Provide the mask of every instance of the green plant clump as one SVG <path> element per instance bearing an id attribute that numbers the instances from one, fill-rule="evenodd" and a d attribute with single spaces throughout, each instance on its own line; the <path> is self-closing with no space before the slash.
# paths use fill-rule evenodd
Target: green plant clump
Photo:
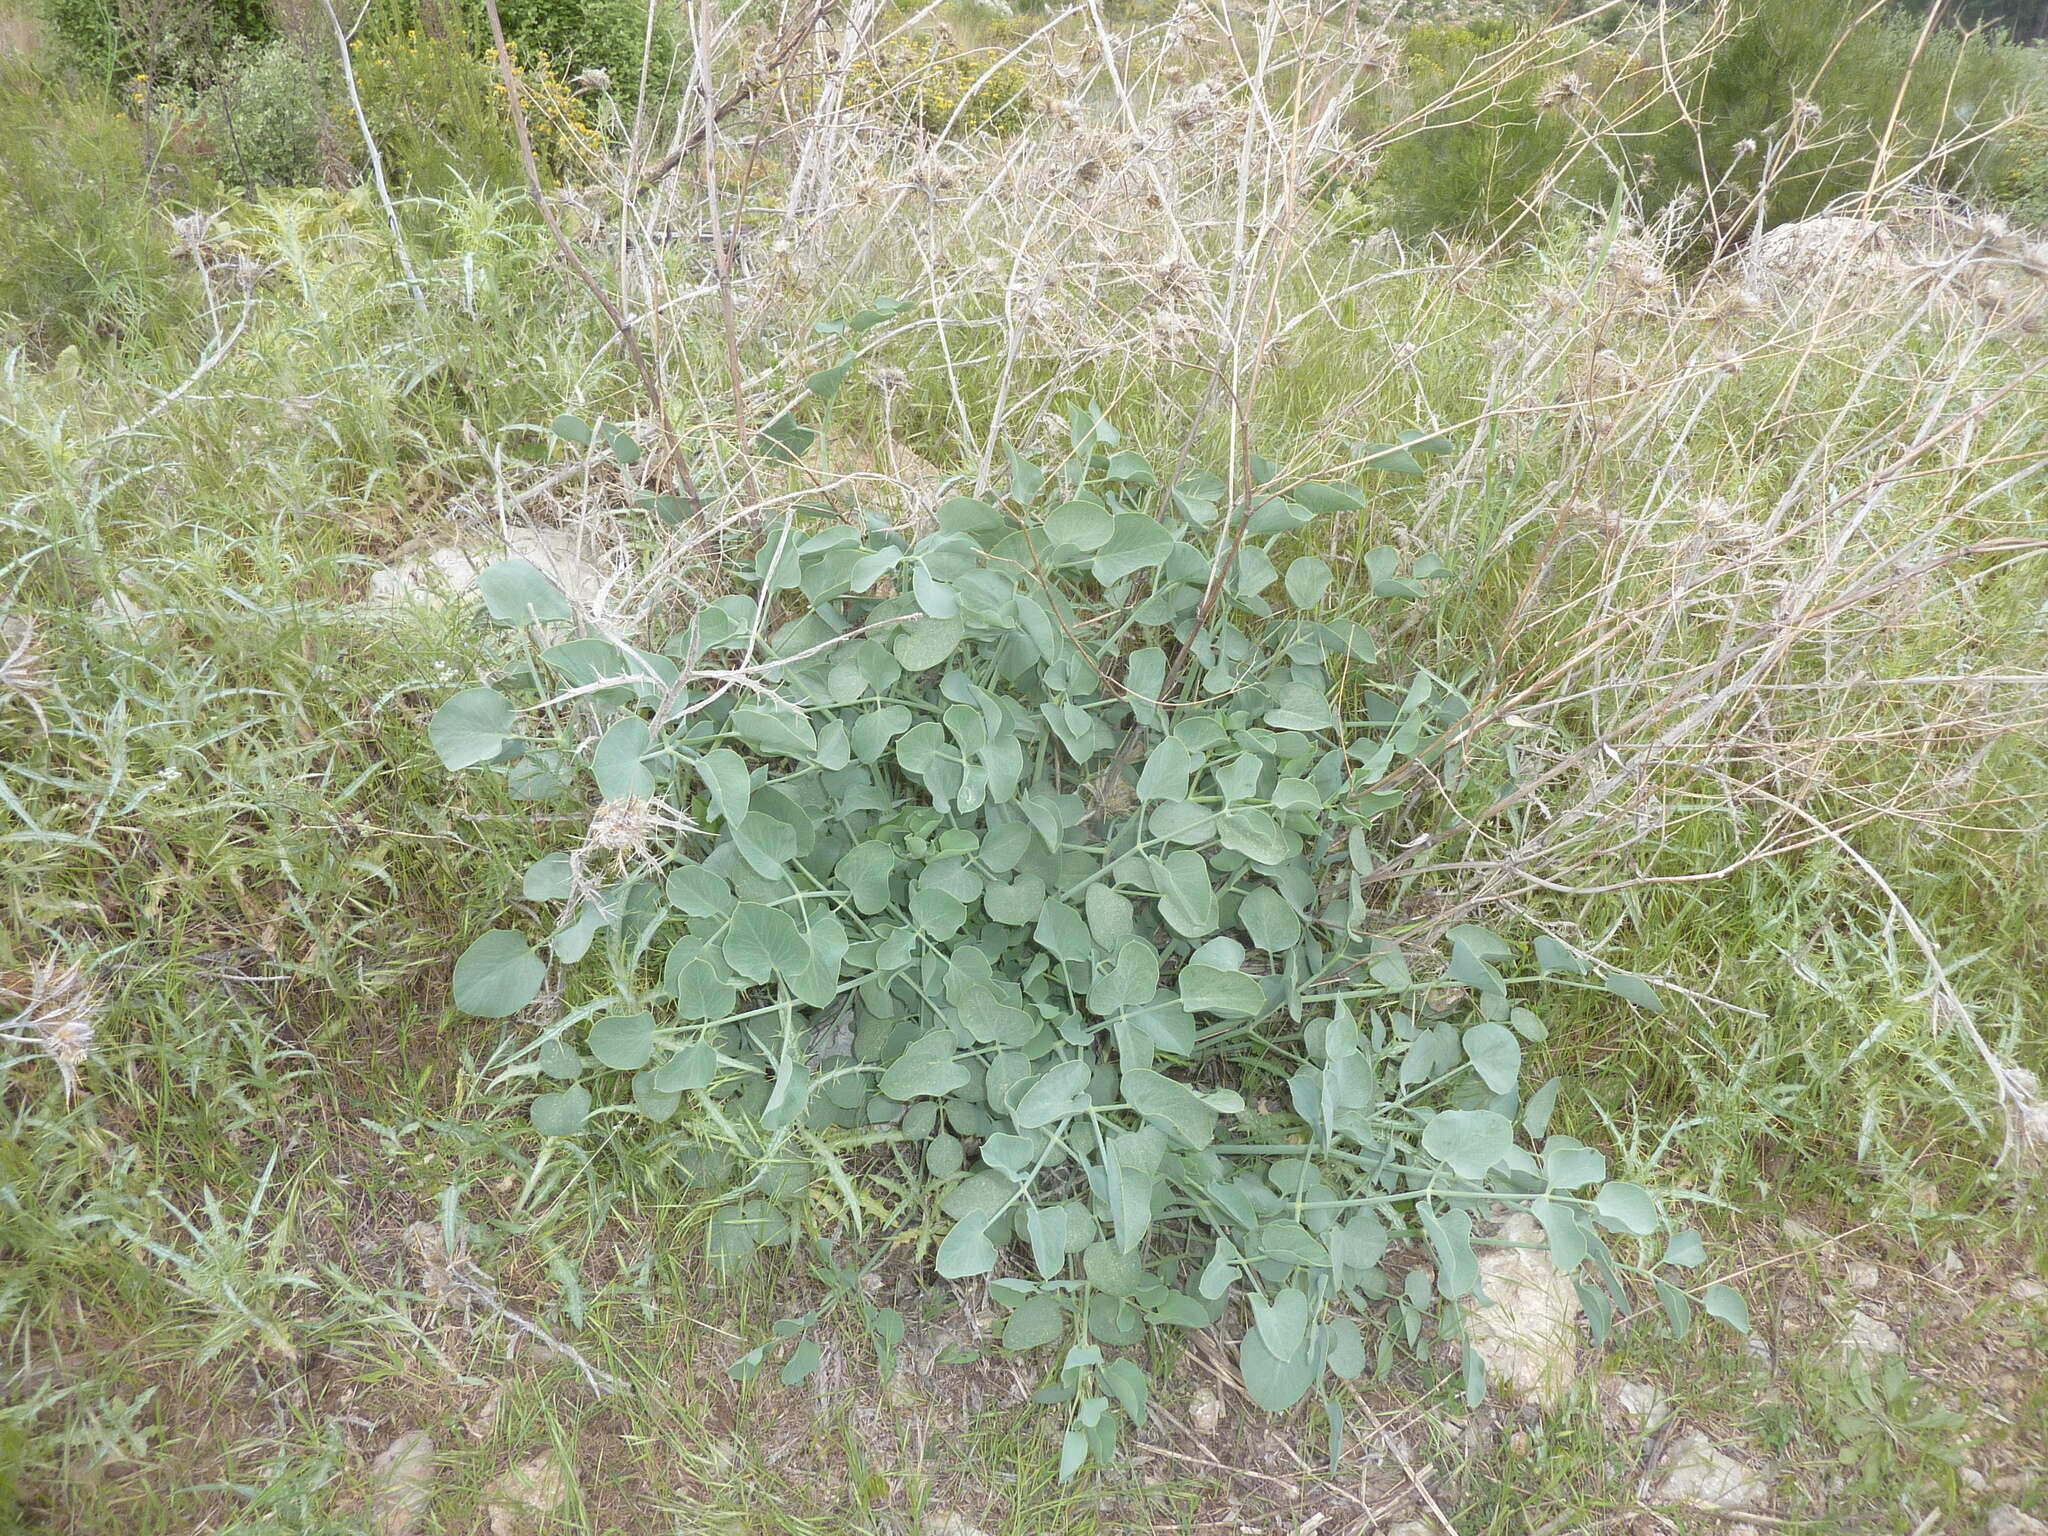
<path id="1" fill-rule="evenodd" d="M 41 0 L 41 9 L 54 40 L 59 60 L 87 81 L 108 88 L 140 74 L 167 84 L 190 84 L 208 74 L 220 51 L 237 42 L 262 44 L 276 34 L 263 0 L 164 0 L 149 6 L 127 6 L 116 0 Z"/>
<path id="2" fill-rule="evenodd" d="M 1208 1327 L 1245 1302 L 1238 1360 L 1255 1401 L 1277 1411 L 1460 1327 L 1487 1215 L 1504 1203 L 1532 1211 L 1601 1335 L 1624 1302 L 1622 1269 L 1648 1264 L 1675 1327 L 1692 1317 L 1681 1271 L 1704 1257 L 1639 1184 L 1611 1180 L 1601 1153 L 1549 1128 L 1560 1082 L 1525 1083 L 1524 1051 L 1545 1029 L 1518 997 L 1514 947 L 1477 925 L 1450 929 L 1447 967 L 1422 973 L 1376 927 L 1360 882 L 1384 857 L 1374 820 L 1401 797 L 1375 787 L 1469 710 L 1458 690 L 1427 671 L 1391 677 L 1363 625 L 1326 609 L 1334 574 L 1317 556 L 1284 554 L 1307 528 L 1364 504 L 1348 483 L 1287 480 L 1259 459 L 1239 489 L 1210 474 L 1161 479 L 1094 409 L 1072 410 L 1070 457 L 1049 471 L 1013 455 L 1004 497 L 951 500 L 919 540 L 815 510 L 769 528 L 752 565 L 752 590 L 713 601 L 656 651 L 590 632 L 542 644 L 533 661 L 446 700 L 430 734 L 448 768 L 493 767 L 515 797 L 555 802 L 594 790 L 587 835 L 528 869 L 522 895 L 561 913 L 540 951 L 512 927 L 479 936 L 455 964 L 455 1003 L 481 1018 L 518 1015 L 541 996 L 552 968 L 582 965 L 592 980 L 518 1052 L 509 1075 L 554 1079 L 530 1109 L 548 1135 L 668 1124 L 691 1102 L 699 1122 L 758 1124 L 771 1152 L 713 1225 L 714 1248 L 731 1260 L 793 1225 L 773 1201 L 770 1170 L 802 1157 L 911 1192 L 898 1214 L 933 1242 L 940 1277 L 988 1277 L 1009 1350 L 1066 1346 L 1042 1400 L 1071 1411 L 1061 1473 L 1112 1457 L 1121 1424 L 1145 1419 L 1145 1372 L 1105 1353 L 1159 1329 Z M 508 560 L 481 579 L 490 613 L 545 640 L 572 607 L 531 565 Z M 1365 559 L 1377 602 L 1413 602 L 1445 568 L 1378 548 Z M 1656 1006 L 1639 978 L 1595 975 L 1566 947 L 1541 939 L 1535 968 Z M 1365 452 L 1416 471 L 1442 440 L 1414 434 Z M 1739 1326 L 1740 1297 L 1709 1286 L 1702 1304 Z M 801 1379 L 820 1352 L 797 1342 L 782 1379 Z M 897 1167 L 858 1172 L 857 1148 L 894 1152 Z M 812 1313 L 737 1362 L 749 1373 Z M 1434 1270 L 1386 1262 L 1411 1243 L 1433 1256 Z M 1476 1401 L 1485 1373 L 1468 1347 L 1465 1390 Z M 811 380 L 829 400 L 846 365 Z"/>
<path id="3" fill-rule="evenodd" d="M 223 178 L 242 185 L 285 186 L 318 184 L 323 178 L 323 154 L 327 117 L 325 99 L 331 87 L 325 60 L 305 53 L 282 39 L 259 45 L 238 42 L 224 51 L 211 83 L 203 89 L 172 87 L 156 103 L 166 129 L 190 126 L 208 147 Z"/>

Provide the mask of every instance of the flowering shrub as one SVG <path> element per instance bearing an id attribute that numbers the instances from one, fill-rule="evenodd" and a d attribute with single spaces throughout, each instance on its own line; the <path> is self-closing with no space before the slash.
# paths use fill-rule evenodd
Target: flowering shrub
<path id="1" fill-rule="evenodd" d="M 899 39 L 885 44 L 860 60 L 850 69 L 849 100 L 903 119 L 932 135 L 1006 134 L 1019 130 L 1037 106 L 1027 73 L 1015 64 L 995 65 L 995 56 L 983 51 L 961 51 L 936 40 Z"/>
<path id="2" fill-rule="evenodd" d="M 460 181 L 514 184 L 523 177 L 496 61 L 460 44 L 424 36 L 415 30 L 377 41 L 355 43 L 351 53 L 366 112 L 390 173 L 419 191 L 437 191 Z M 572 173 L 586 156 L 604 146 L 584 107 L 543 52 L 521 58 L 517 43 L 511 45 L 537 164 L 544 177 L 558 180 Z"/>
<path id="3" fill-rule="evenodd" d="M 2019 219 L 2032 224 L 2048 224 L 2048 123 L 2037 120 L 2019 125 L 1999 139 L 1994 146 L 1982 181 L 1985 192 Z"/>

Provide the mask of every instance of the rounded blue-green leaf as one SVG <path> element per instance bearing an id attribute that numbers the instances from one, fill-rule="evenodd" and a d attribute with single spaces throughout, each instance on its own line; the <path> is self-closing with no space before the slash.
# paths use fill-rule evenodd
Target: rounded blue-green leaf
<path id="1" fill-rule="evenodd" d="M 546 966 L 517 931 L 497 928 L 481 936 L 466 949 L 454 966 L 453 991 L 456 1006 L 469 1015 L 490 1018 L 506 1018 L 535 1001 L 545 980 Z"/>
<path id="2" fill-rule="evenodd" d="M 1312 556 L 1303 556 L 1290 563 L 1284 578 L 1284 587 L 1291 602 L 1298 608 L 1306 609 L 1315 607 L 1335 579 L 1331 570 L 1324 561 Z"/>
<path id="3" fill-rule="evenodd" d="M 1746 1334 L 1750 1331 L 1750 1315 L 1745 1299 L 1734 1288 L 1724 1284 L 1707 1286 L 1700 1299 L 1702 1307 L 1713 1317 L 1739 1332 Z"/>
<path id="4" fill-rule="evenodd" d="M 756 982 L 765 982 L 778 975 L 788 980 L 804 970 L 811 956 L 805 936 L 785 910 L 759 903 L 743 902 L 735 907 L 721 950 L 728 965 L 741 976 Z"/>
<path id="5" fill-rule="evenodd" d="M 938 1274 L 945 1279 L 970 1278 L 988 1273 L 996 1263 L 997 1251 L 986 1235 L 987 1216 L 975 1214 L 957 1222 L 941 1243 L 934 1262 Z"/>
<path id="6" fill-rule="evenodd" d="M 612 1015 L 597 1021 L 590 1029 L 588 1043 L 592 1055 L 605 1066 L 617 1070 L 637 1070 L 646 1066 L 652 1058 L 654 1045 L 654 1022 L 650 1014 L 643 1012 L 627 1015 Z"/>
<path id="7" fill-rule="evenodd" d="M 533 622 L 563 622 L 573 617 L 570 604 L 560 589 L 529 561 L 522 559 L 509 559 L 485 568 L 476 579 L 490 616 L 500 624 L 517 625 Z"/>
<path id="8" fill-rule="evenodd" d="M 502 751 L 514 728 L 515 712 L 511 703 L 494 688 L 478 687 L 460 691 L 445 702 L 429 723 L 428 738 L 447 769 L 454 771 L 491 761 Z"/>
<path id="9" fill-rule="evenodd" d="M 1421 1140 L 1422 1150 L 1448 1164 L 1461 1178 L 1476 1181 L 1497 1166 L 1513 1148 L 1512 1124 L 1506 1117 L 1491 1111 L 1451 1111 L 1439 1112 L 1424 1129 Z"/>
<path id="10" fill-rule="evenodd" d="M 557 1092 L 540 1095 L 531 1103 L 530 1114 L 533 1126 L 543 1135 L 562 1136 L 575 1134 L 583 1129 L 591 1106 L 591 1096 L 587 1088 L 578 1084 Z"/>
<path id="11" fill-rule="evenodd" d="M 651 1071 L 642 1071 L 635 1074 L 631 1082 L 632 1095 L 636 1106 L 651 1120 L 658 1124 L 664 1123 L 676 1113 L 681 1103 L 681 1094 L 674 1092 L 665 1092 L 654 1086 L 656 1074 Z"/>
<path id="12" fill-rule="evenodd" d="M 1466 1055 L 1489 1090 L 1497 1094 L 1512 1092 L 1517 1085 L 1522 1061 L 1520 1042 L 1511 1030 L 1498 1023 L 1482 1023 L 1465 1030 L 1463 1040 Z"/>
<path id="13" fill-rule="evenodd" d="M 1258 1405 L 1272 1412 L 1283 1412 L 1295 1405 L 1314 1384 L 1322 1369 L 1312 1350 L 1302 1349 L 1291 1359 L 1277 1358 L 1263 1341 L 1259 1330 L 1255 1328 L 1246 1333 L 1240 1344 L 1240 1367 L 1248 1393 Z"/>
<path id="14" fill-rule="evenodd" d="M 1001 1343 L 1004 1350 L 1022 1352 L 1057 1342 L 1067 1331 L 1066 1317 L 1057 1297 L 1049 1293 L 1039 1293 L 1028 1297 L 1013 1310 L 1002 1331 Z"/>
<path id="15" fill-rule="evenodd" d="M 1647 1236 L 1658 1231 L 1659 1222 L 1655 1204 L 1648 1191 L 1636 1184 L 1624 1181 L 1614 1181 L 1603 1185 L 1596 1195 L 1594 1205 L 1595 1218 L 1611 1230 L 1620 1230 L 1639 1236 Z"/>
<path id="16" fill-rule="evenodd" d="M 1707 1257 L 1703 1242 L 1698 1233 L 1688 1229 L 1674 1234 L 1668 1243 L 1662 1263 L 1683 1268 L 1692 1268 L 1704 1263 Z"/>

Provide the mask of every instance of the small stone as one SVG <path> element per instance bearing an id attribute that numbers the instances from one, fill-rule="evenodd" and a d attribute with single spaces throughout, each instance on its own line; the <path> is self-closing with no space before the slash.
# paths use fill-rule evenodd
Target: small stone
<path id="1" fill-rule="evenodd" d="M 940 1511 L 924 1517 L 921 1526 L 922 1536 L 988 1536 L 987 1532 L 956 1511 Z"/>
<path id="2" fill-rule="evenodd" d="M 1633 1431 L 1648 1433 L 1659 1427 L 1670 1415 L 1673 1404 L 1654 1384 L 1641 1381 L 1619 1379 L 1611 1383 L 1608 1395 L 1619 1415 Z"/>
<path id="3" fill-rule="evenodd" d="M 1882 1283 L 1880 1271 L 1875 1264 L 1861 1261 L 1852 1261 L 1845 1266 L 1844 1277 L 1847 1284 L 1851 1289 L 1864 1292 L 1877 1291 Z"/>
<path id="4" fill-rule="evenodd" d="M 1403 1521 L 1389 1529 L 1388 1536 L 1440 1536 L 1435 1528 L 1424 1521 Z"/>
<path id="5" fill-rule="evenodd" d="M 1769 1485 L 1762 1475 L 1726 1454 L 1704 1435 L 1692 1430 L 1676 1440 L 1668 1452 L 1667 1469 L 1656 1490 L 1657 1500 L 1723 1510 L 1754 1510 L 1769 1498 Z"/>
<path id="6" fill-rule="evenodd" d="M 1549 1412 L 1559 1406 L 1577 1377 L 1579 1301 L 1571 1280 L 1550 1261 L 1545 1236 L 1532 1218 L 1518 1213 L 1503 1223 L 1497 1237 L 1507 1246 L 1489 1248 L 1478 1260 L 1482 1289 L 1490 1304 L 1467 1305 L 1466 1326 L 1469 1343 L 1486 1366 L 1488 1378 L 1514 1396 Z"/>
<path id="7" fill-rule="evenodd" d="M 1987 1536 L 2048 1536 L 2048 1524 L 2008 1504 L 1999 1506 L 1990 1513 L 1986 1528 Z"/>
<path id="8" fill-rule="evenodd" d="M 1795 1218 L 1786 1218 L 1782 1225 L 1783 1236 L 1789 1241 L 1804 1246 L 1811 1246 L 1825 1243 L 1830 1240 L 1827 1234 L 1812 1226 Z"/>
<path id="9" fill-rule="evenodd" d="M 1852 1313 L 1837 1343 L 1837 1351 L 1844 1356 L 1858 1356 L 1868 1363 L 1874 1363 L 1887 1356 L 1904 1354 L 1905 1346 L 1898 1334 L 1886 1324 L 1859 1308 Z"/>
<path id="10" fill-rule="evenodd" d="M 1224 1411 L 1223 1401 L 1219 1394 L 1211 1390 L 1206 1390 L 1197 1395 L 1189 1407 L 1189 1420 L 1195 1432 L 1205 1437 L 1214 1433 L 1221 1423 Z"/>
<path id="11" fill-rule="evenodd" d="M 2008 1293 L 2013 1300 L 2023 1303 L 2038 1302 L 2048 1297 L 2048 1283 L 2029 1277 L 2023 1277 L 2011 1283 Z"/>
<path id="12" fill-rule="evenodd" d="M 462 600 L 475 594 L 480 573 L 504 558 L 524 559 L 555 583 L 577 608 L 593 609 L 607 586 L 607 575 L 587 558 L 576 535 L 568 530 L 541 528 L 512 528 L 502 536 L 455 537 L 439 544 L 416 540 L 406 558 L 371 575 L 368 594 L 372 603 L 389 606 Z"/>
<path id="13" fill-rule="evenodd" d="M 1965 1489 L 1973 1493 L 1982 1493 L 1989 1490 L 1989 1482 L 1978 1469 L 1968 1464 L 1964 1464 L 1958 1467 L 1958 1478 Z"/>
<path id="14" fill-rule="evenodd" d="M 558 1457 L 553 1452 L 542 1452 L 503 1473 L 485 1491 L 485 1501 L 489 1514 L 491 1536 L 530 1536 L 566 1504 L 569 1494 L 568 1482 Z"/>
<path id="15" fill-rule="evenodd" d="M 1938 1273 L 1945 1278 L 1953 1279 L 1962 1273 L 1964 1266 L 1963 1262 L 1953 1246 L 1946 1246 L 1936 1267 Z"/>
<path id="16" fill-rule="evenodd" d="M 371 1530 L 378 1536 L 414 1536 L 432 1494 L 434 1442 L 425 1432 L 415 1430 L 399 1435 L 373 1460 L 369 1475 L 369 1509 Z"/>

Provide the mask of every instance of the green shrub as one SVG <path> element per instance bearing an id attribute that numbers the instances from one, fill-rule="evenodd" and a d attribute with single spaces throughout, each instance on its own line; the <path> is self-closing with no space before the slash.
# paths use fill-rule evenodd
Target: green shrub
<path id="1" fill-rule="evenodd" d="M 192 271 L 171 250 L 165 218 L 151 204 L 144 168 L 149 161 L 142 129 L 97 89 L 76 92 L 41 79 L 16 62 L 0 60 L 0 315 L 5 329 L 42 352 L 171 330 L 192 312 Z M 178 170 L 157 145 L 159 175 Z"/>
<path id="2" fill-rule="evenodd" d="M 417 191 L 439 195 L 460 184 L 516 186 L 524 180 L 496 60 L 458 43 L 411 34 L 355 44 L 350 51 L 364 107 L 389 176 Z M 536 159 L 543 176 L 557 179 L 574 172 L 584 154 L 603 148 L 583 108 L 545 55 L 526 57 L 513 48 Z"/>
<path id="3" fill-rule="evenodd" d="M 224 52 L 210 86 L 166 92 L 158 107 L 169 119 L 182 119 L 203 136 L 223 180 L 241 186 L 317 185 L 324 177 L 332 70 L 283 40 L 257 45 L 238 43 Z"/>
<path id="4" fill-rule="evenodd" d="M 188 85 L 205 79 L 222 51 L 237 41 L 260 44 L 276 33 L 263 0 L 81 0 L 41 0 L 44 18 L 55 41 L 58 60 L 85 80 L 107 89 L 141 74 L 164 84 Z"/>
<path id="5" fill-rule="evenodd" d="M 1508 19 L 1482 18 L 1459 24 L 1434 23 L 1412 26 L 1403 39 L 1406 111 L 1451 96 L 1447 103 L 1426 114 L 1417 129 L 1392 141 L 1377 168 L 1373 199 L 1384 221 L 1410 236 L 1440 231 L 1505 237 L 1535 212 L 1538 197 L 1578 137 L 1558 88 L 1572 50 L 1561 44 L 1531 43 L 1516 55 L 1518 66 L 1510 70 L 1492 56 L 1522 41 L 1529 28 Z"/>
<path id="6" fill-rule="evenodd" d="M 1865 18 L 1860 0 L 1747 0 L 1732 28 L 1691 72 L 1676 78 L 1646 64 L 1618 42 L 1595 44 L 1566 32 L 1507 49 L 1527 32 L 1512 21 L 1416 25 L 1404 37 L 1405 86 L 1398 93 L 1376 87 L 1353 113 L 1353 130 L 1368 135 L 1466 82 L 1481 82 L 1388 144 L 1371 187 L 1371 200 L 1385 220 L 1410 235 L 1441 231 L 1495 237 L 1513 233 L 1547 187 L 1597 206 L 1611 201 L 1619 181 L 1650 215 L 1680 197 L 1697 200 L 1716 239 L 1730 243 L 1756 225 L 1804 218 L 1880 179 L 1914 171 L 1915 182 L 1956 189 L 1971 184 L 1981 154 L 1942 152 L 1978 124 L 1996 120 L 2025 90 L 2030 65 L 2024 50 L 1943 27 L 1922 41 L 1916 20 L 1896 14 Z M 1896 107 L 1888 152 L 1880 149 Z"/>
<path id="7" fill-rule="evenodd" d="M 2022 92 L 2028 66 L 2021 50 L 1945 27 L 1923 39 L 1917 19 L 1895 13 L 1864 20 L 1859 0 L 1752 0 L 1743 20 L 1713 54 L 1691 99 L 1694 123 L 1672 121 L 1652 140 L 1638 167 L 1651 207 L 1683 192 L 1703 197 L 1717 215 L 1723 241 L 1741 238 L 1760 218 L 1770 225 L 1811 216 L 1839 198 L 1866 189 L 1879 169 L 1881 139 L 1896 110 L 1897 120 L 1881 174 L 1895 176 L 1978 123 L 1995 120 Z M 1972 166 L 1969 156 L 1938 156 L 1914 179 L 1950 189 L 1966 185 Z M 1772 144 L 1794 147 L 1766 154 Z"/>
<path id="8" fill-rule="evenodd" d="M 1016 458 L 1002 504 L 955 498 L 918 541 L 814 507 L 766 529 L 747 592 L 718 599 L 650 651 L 572 630 L 570 604 L 531 564 L 508 560 L 480 580 L 494 618 L 537 633 L 497 684 L 458 692 L 435 714 L 429 737 L 451 771 L 492 764 L 513 796 L 587 818 L 586 835 L 526 871 L 524 900 L 560 913 L 541 952 L 509 926 L 479 936 L 454 965 L 455 1005 L 486 1019 L 522 1014 L 559 972 L 568 991 L 499 1058 L 543 1135 L 657 1135 L 684 1149 L 713 1132 L 752 1159 L 749 1179 L 711 1224 L 713 1254 L 730 1264 L 806 1228 L 806 1163 L 831 1170 L 830 1223 L 880 1211 L 952 1281 L 989 1276 L 1006 1349 L 1066 1348 L 1044 1401 L 1071 1412 L 1061 1476 L 1113 1456 L 1121 1421 L 1143 1422 L 1148 1383 L 1135 1361 L 1104 1356 L 1159 1329 L 1213 1326 L 1246 1301 L 1237 1354 L 1253 1400 L 1276 1411 L 1425 1343 L 1427 1321 L 1454 1335 L 1477 1278 L 1472 1219 L 1498 1201 L 1533 1211 L 1602 1335 L 1624 1298 L 1614 1266 L 1700 1263 L 1697 1237 L 1647 1244 L 1665 1225 L 1646 1190 L 1609 1179 L 1601 1154 L 1548 1128 L 1558 1085 L 1523 1082 L 1523 1046 L 1544 1032 L 1511 983 L 1516 949 L 1476 925 L 1450 929 L 1447 964 L 1383 938 L 1359 884 L 1388 854 L 1377 819 L 1404 796 L 1374 789 L 1471 708 L 1451 684 L 1381 662 L 1369 631 L 1330 606 L 1331 568 L 1288 550 L 1321 518 L 1357 512 L 1363 494 L 1342 482 L 1283 483 L 1254 459 L 1263 490 L 1246 511 L 1215 475 L 1187 474 L 1163 497 L 1153 467 L 1091 409 L 1073 409 L 1070 458 L 1048 471 Z M 1363 562 L 1379 609 L 1419 600 L 1444 566 L 1377 548 Z M 813 1310 L 731 1364 L 745 1378 L 783 1348 L 785 1384 L 816 1367 Z M 1588 976 L 1586 963 L 1546 938 L 1534 964 L 1656 1007 L 1640 978 Z M 1442 441 L 1408 433 L 1404 445 L 1351 446 L 1414 473 Z M 1692 1316 L 1683 1273 L 1663 1268 L 1657 1290 L 1676 1326 Z M 1432 1252 L 1435 1276 L 1380 1267 L 1391 1242 Z M 1741 1325 L 1741 1300 L 1722 1285 L 1699 1295 L 1707 1310 Z M 901 1326 L 870 1307 L 861 1316 L 885 1353 Z M 783 417 L 769 435 L 794 455 L 813 437 Z M 828 401 L 842 389 L 852 356 L 810 381 Z M 1483 1391 L 1484 1368 L 1466 1351 L 1467 1392 Z M 556 430 L 589 444 L 591 427 L 565 417 Z"/>
<path id="9" fill-rule="evenodd" d="M 630 99 L 639 80 L 646 40 L 646 8 L 636 0 L 499 0 L 500 17 L 508 37 L 528 51 L 549 54 L 566 78 L 591 68 L 603 71 L 620 97 Z M 674 47 L 673 34 L 665 17 L 658 14 L 649 64 L 650 85 L 660 88 Z"/>
<path id="10" fill-rule="evenodd" d="M 565 79 L 594 68 L 604 73 L 621 99 L 630 99 L 638 86 L 644 53 L 647 58 L 650 91 L 663 91 L 675 48 L 674 30 L 666 11 L 658 11 L 649 48 L 646 7 L 638 0 L 498 0 L 499 17 L 507 39 L 528 56 L 545 53 Z M 407 36 L 422 36 L 483 51 L 490 45 L 488 18 L 481 0 L 375 0 L 359 35 L 373 42 Z"/>
<path id="11" fill-rule="evenodd" d="M 2010 211 L 2017 219 L 2030 224 L 2048 224 L 2048 124 L 2037 119 L 2019 124 L 1999 137 L 1987 155 L 1977 183 L 1983 193 Z"/>

